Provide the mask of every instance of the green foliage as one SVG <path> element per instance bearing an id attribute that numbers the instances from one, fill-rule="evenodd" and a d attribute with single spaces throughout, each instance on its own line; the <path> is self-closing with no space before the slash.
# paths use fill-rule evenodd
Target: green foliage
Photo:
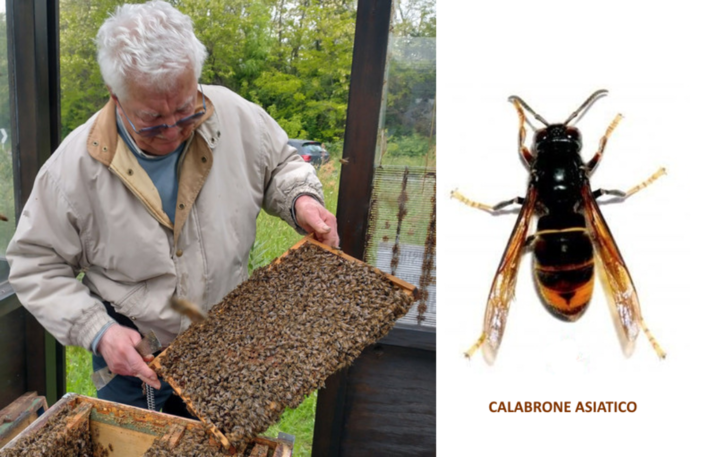
<path id="1" fill-rule="evenodd" d="M 424 156 L 430 152 L 431 144 L 430 138 L 414 133 L 409 136 L 392 137 L 388 138 L 387 151 L 388 156 L 402 156 L 417 157 Z"/>
<path id="2" fill-rule="evenodd" d="M 301 114 L 293 114 L 290 119 L 280 119 L 279 124 L 286 132 L 290 138 L 295 138 L 304 139 L 310 136 L 307 131 L 303 129 L 303 122 Z M 269 109 L 271 115 L 273 118 L 276 111 L 275 105 L 272 105 Z"/>
<path id="3" fill-rule="evenodd" d="M 393 58 L 390 63 L 387 99 L 386 120 L 386 126 L 391 135 L 411 135 L 415 133 L 428 137 L 434 136 L 435 124 L 436 71 L 435 50 L 435 39 L 395 39 Z M 421 51 L 421 56 L 416 55 Z"/>
<path id="4" fill-rule="evenodd" d="M 393 32 L 396 36 L 413 37 L 436 37 L 436 0 L 395 0 L 395 17 L 393 27 Z"/>
<path id="5" fill-rule="evenodd" d="M 384 130 L 386 146 L 382 151 L 382 163 L 387 165 L 391 161 L 401 164 L 409 164 L 399 158 L 424 158 L 425 166 L 435 166 L 436 122 L 436 19 L 435 0 L 397 0 L 395 7 L 395 16 L 389 51 L 390 55 L 389 59 L 385 107 Z"/>
<path id="6" fill-rule="evenodd" d="M 94 40 L 101 25 L 116 6 L 124 2 L 119 0 L 60 0 L 60 25 L 61 109 L 62 133 L 63 137 L 82 124 L 105 104 L 109 97 L 109 93 L 103 82 L 96 59 L 96 46 Z"/>
<path id="7" fill-rule="evenodd" d="M 192 18 L 196 34 L 206 47 L 209 55 L 200 78 L 203 83 L 223 85 L 265 108 L 279 123 L 291 138 L 305 138 L 328 142 L 342 140 L 344 132 L 355 23 L 355 2 L 346 0 L 261 0 L 254 2 L 247 0 L 172 0 L 173 4 Z M 62 95 L 62 120 L 64 137 L 104 105 L 108 98 L 95 57 L 94 37 L 103 21 L 121 0 L 60 0 Z"/>
<path id="8" fill-rule="evenodd" d="M 8 136 L 7 141 L 0 148 L 0 213 L 8 218 L 8 222 L 0 221 L 0 257 L 4 257 L 5 250 L 14 232 L 15 222 L 14 194 L 12 156 L 12 144 L 9 136 L 11 131 L 8 68 L 6 18 L 4 13 L 0 13 L 0 128 L 4 128 Z M 4 280 L 4 277 L 0 277 L 0 281 Z"/>
<path id="9" fill-rule="evenodd" d="M 252 2 L 244 0 L 211 0 L 205 3 L 199 0 L 181 0 L 172 2 L 181 11 L 192 18 L 196 35 L 206 47 L 209 55 L 204 67 L 201 82 L 223 85 L 247 97 L 247 90 L 242 90 L 244 81 L 249 82 L 266 68 L 271 39 L 269 31 L 271 0 Z"/>
<path id="10" fill-rule="evenodd" d="M 8 69 L 8 46 L 7 37 L 6 16 L 3 11 L 0 15 L 0 128 L 5 128 L 9 135 L 10 127 L 10 113 Z"/>
<path id="11" fill-rule="evenodd" d="M 10 142 L 9 138 L 4 147 L 0 147 L 0 213 L 6 216 L 9 221 L 0 221 L 0 257 L 4 258 L 5 250 L 14 232 L 15 226 L 14 190 L 13 181 L 13 172 Z M 9 136 L 9 125 L 6 129 Z M 0 282 L 6 278 L 0 277 Z"/>

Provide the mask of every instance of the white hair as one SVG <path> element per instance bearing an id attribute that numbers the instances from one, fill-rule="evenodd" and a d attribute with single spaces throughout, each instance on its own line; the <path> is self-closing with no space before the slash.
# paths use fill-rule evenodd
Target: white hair
<path id="1" fill-rule="evenodd" d="M 155 0 L 142 4 L 125 4 L 116 8 L 113 14 L 103 23 L 96 37 L 98 62 L 104 82 L 119 99 L 127 96 L 129 81 L 138 81 L 142 84 L 160 91 L 172 89 L 177 79 L 186 71 L 193 71 L 195 78 L 199 80 L 204 62 L 207 56 L 206 48 L 195 36 L 190 17 L 182 13 L 165 1 Z"/>

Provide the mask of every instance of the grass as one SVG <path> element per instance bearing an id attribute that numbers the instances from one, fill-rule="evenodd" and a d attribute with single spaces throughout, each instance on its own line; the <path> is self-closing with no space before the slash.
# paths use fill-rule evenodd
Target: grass
<path id="1" fill-rule="evenodd" d="M 310 456 L 312 448 L 317 396 L 317 391 L 315 391 L 299 406 L 295 409 L 286 409 L 279 423 L 272 426 L 264 433 L 264 435 L 275 438 L 280 431 L 295 436 L 295 443 L 293 453 L 296 456 Z"/>
<path id="2" fill-rule="evenodd" d="M 91 353 L 81 347 L 69 346 L 66 349 L 66 384 L 67 392 L 71 392 L 92 397 L 97 397 L 96 390 L 91 380 L 90 376 L 92 372 L 92 364 Z"/>
<path id="3" fill-rule="evenodd" d="M 416 156 L 411 156 L 399 154 L 387 153 L 383 154 L 381 161 L 381 165 L 386 165 L 407 166 L 411 168 L 436 168 L 436 147 L 435 140 L 430 142 L 425 154 Z"/>

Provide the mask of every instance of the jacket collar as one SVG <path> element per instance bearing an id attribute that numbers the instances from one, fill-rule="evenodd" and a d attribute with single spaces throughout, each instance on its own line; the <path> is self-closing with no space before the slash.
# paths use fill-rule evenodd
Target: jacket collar
<path id="1" fill-rule="evenodd" d="M 172 224 L 163 210 L 160 197 L 156 188 L 118 133 L 116 123 L 115 103 L 111 99 L 99 113 L 88 135 L 87 147 L 90 155 L 111 170 L 142 203 L 150 214 L 164 226 L 173 230 L 174 236 L 174 245 L 177 245 L 180 233 L 212 167 L 213 161 L 213 150 L 219 140 L 220 133 L 217 115 L 211 101 L 205 96 L 207 112 L 196 125 L 193 134 L 189 139 L 179 164 L 179 185 L 175 220 Z"/>

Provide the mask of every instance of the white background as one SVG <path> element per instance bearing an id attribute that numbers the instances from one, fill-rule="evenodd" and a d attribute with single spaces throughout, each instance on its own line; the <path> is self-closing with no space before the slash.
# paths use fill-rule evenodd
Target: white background
<path id="1" fill-rule="evenodd" d="M 515 1 L 505 2 L 464 2 L 439 0 L 438 5 L 438 269 L 438 328 L 437 427 L 439 456 L 474 455 L 508 456 L 526 453 L 543 456 L 570 455 L 694 455 L 699 449 L 699 415 L 702 405 L 700 366 L 701 267 L 702 129 L 702 33 L 698 11 L 682 2 L 600 2 Z M 610 95 L 599 100 L 577 124 L 584 137 L 583 156 L 589 161 L 612 118 L 619 112 L 625 117 L 610 139 L 605 155 L 592 179 L 592 188 L 630 189 L 663 165 L 669 174 L 623 203 L 603 205 L 602 210 L 636 284 L 645 320 L 669 356 L 660 362 L 642 333 L 633 355 L 627 359 L 622 353 L 601 287 L 597 286 L 589 309 L 576 324 L 558 321 L 545 311 L 534 289 L 531 254 L 524 257 L 504 339 L 495 365 L 489 367 L 480 355 L 469 361 L 461 355 L 480 335 L 487 294 L 517 214 L 495 217 L 448 198 L 455 187 L 474 200 L 492 204 L 524 194 L 528 177 L 517 150 L 518 116 L 507 98 L 517 94 L 551 123 L 562 122 L 596 89 L 609 88 Z M 573 411 L 578 401 L 635 401 L 639 407 L 635 413 L 490 413 L 491 402 L 570 401 Z"/>

